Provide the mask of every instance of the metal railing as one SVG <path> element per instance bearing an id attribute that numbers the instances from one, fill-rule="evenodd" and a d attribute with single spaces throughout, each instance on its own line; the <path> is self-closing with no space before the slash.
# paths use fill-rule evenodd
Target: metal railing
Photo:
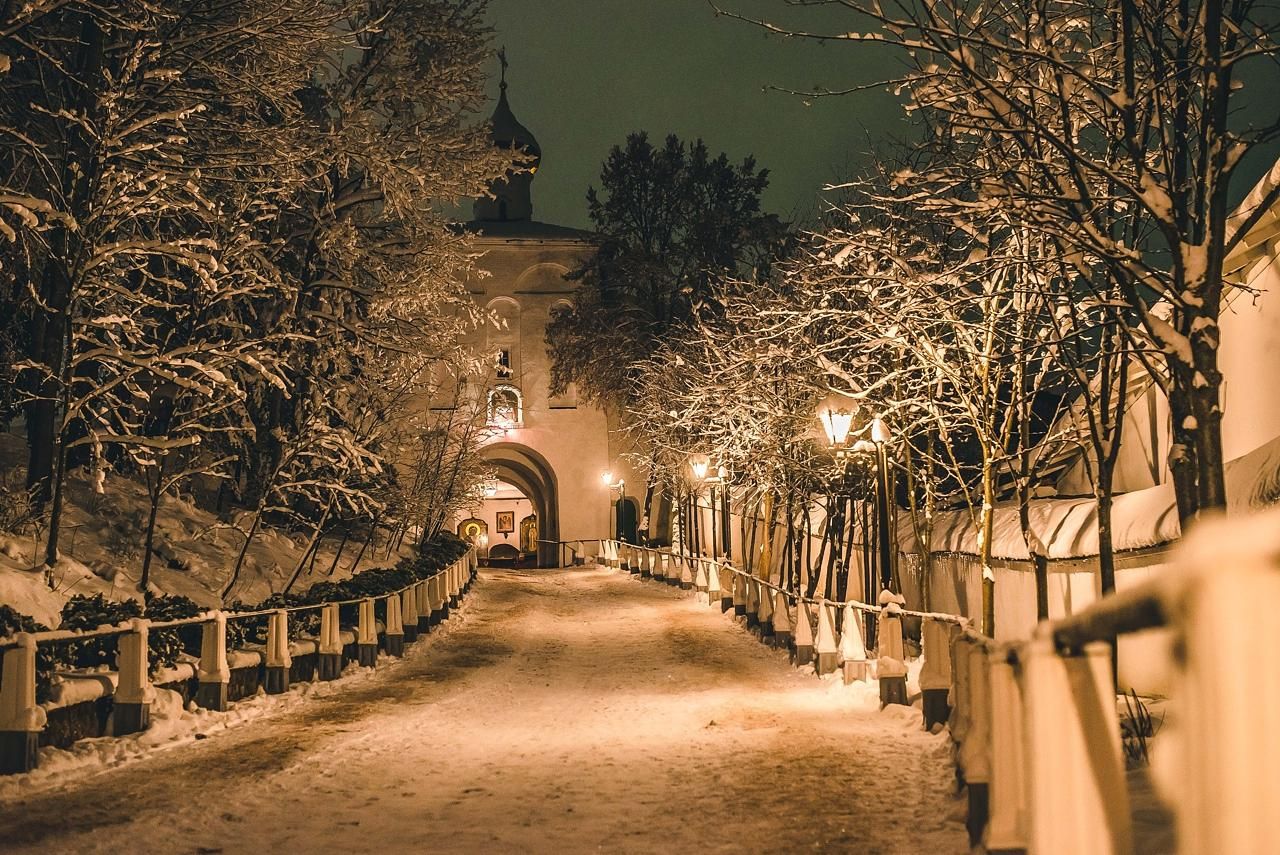
<path id="1" fill-rule="evenodd" d="M 46 709 L 37 702 L 37 651 L 41 645 L 54 645 L 117 637 L 116 686 L 112 694 L 114 735 L 121 735 L 146 729 L 155 690 L 150 678 L 149 632 L 200 626 L 200 655 L 194 671 L 198 684 L 193 700 L 202 708 L 226 710 L 231 672 L 228 657 L 227 623 L 266 620 L 265 642 L 259 651 L 265 691 L 274 695 L 288 690 L 293 662 L 289 639 L 289 617 L 319 612 L 318 632 L 314 638 L 316 666 L 308 675 L 323 680 L 337 679 L 346 663 L 345 648 L 353 643 L 356 654 L 349 659 L 369 668 L 376 665 L 379 648 L 394 656 L 445 617 L 458 604 L 475 577 L 477 561 L 474 547 L 450 564 L 399 589 L 371 597 L 242 612 L 212 610 L 195 617 L 160 621 L 136 617 L 123 624 L 89 630 L 56 630 L 18 634 L 0 640 L 3 663 L 0 673 L 0 775 L 24 772 L 36 768 L 40 734 L 47 722 Z M 356 606 L 356 620 L 344 636 L 340 608 Z"/>

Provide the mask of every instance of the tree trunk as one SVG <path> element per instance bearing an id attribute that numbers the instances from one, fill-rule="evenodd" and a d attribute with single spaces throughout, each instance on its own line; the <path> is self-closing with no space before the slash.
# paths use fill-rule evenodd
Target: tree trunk
<path id="1" fill-rule="evenodd" d="M 333 507 L 333 499 L 329 498 L 321 518 L 314 528 L 313 533 L 306 549 L 298 561 L 286 584 L 282 590 L 285 594 L 289 593 L 301 574 L 303 568 L 316 545 Z"/>
<path id="2" fill-rule="evenodd" d="M 982 582 L 982 633 L 990 638 L 995 638 L 995 582 L 994 571 L 991 564 L 994 511 L 994 474 L 990 462 L 984 462 L 983 479 L 983 504 L 980 517 L 980 536 L 979 545 Z"/>
<path id="3" fill-rule="evenodd" d="M 148 482 L 150 505 L 144 540 L 144 551 L 141 572 L 138 584 L 138 591 L 146 593 L 149 582 L 149 573 L 152 557 L 155 524 L 158 514 L 158 509 L 163 497 L 164 475 L 166 456 L 162 455 L 156 469 L 154 483 Z"/>
<path id="4" fill-rule="evenodd" d="M 231 576 L 220 592 L 220 598 L 224 601 L 237 582 L 249 547 L 259 527 L 265 505 L 259 504 L 255 510 L 250 530 L 245 536 L 243 545 L 239 553 Z"/>
<path id="5" fill-rule="evenodd" d="M 333 559 L 326 575 L 332 577 L 338 566 L 341 557 L 350 536 L 350 524 L 344 526 L 343 534 L 339 546 L 336 551 Z"/>

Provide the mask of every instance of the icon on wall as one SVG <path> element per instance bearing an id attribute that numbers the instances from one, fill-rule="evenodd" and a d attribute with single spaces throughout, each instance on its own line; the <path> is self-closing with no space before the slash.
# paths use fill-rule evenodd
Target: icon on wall
<path id="1" fill-rule="evenodd" d="M 496 515 L 496 528 L 498 533 L 505 534 L 511 533 L 515 530 L 514 521 L 514 511 L 499 511 Z"/>

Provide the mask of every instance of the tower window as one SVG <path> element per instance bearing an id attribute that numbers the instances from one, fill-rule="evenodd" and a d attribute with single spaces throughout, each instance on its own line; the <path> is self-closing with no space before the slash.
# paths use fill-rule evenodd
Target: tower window
<path id="1" fill-rule="evenodd" d="M 511 363 L 511 356 L 510 349 L 506 348 L 502 348 L 497 352 L 495 369 L 497 377 L 501 379 L 508 379 L 512 376 Z"/>

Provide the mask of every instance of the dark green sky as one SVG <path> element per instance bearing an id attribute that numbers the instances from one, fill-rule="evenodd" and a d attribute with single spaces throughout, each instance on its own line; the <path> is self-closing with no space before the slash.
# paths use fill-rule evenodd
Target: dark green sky
<path id="1" fill-rule="evenodd" d="M 820 99 L 807 106 L 799 96 L 761 90 L 770 84 L 804 90 L 819 84 L 832 88 L 881 80 L 899 66 L 891 51 L 874 47 L 771 38 L 755 27 L 716 16 L 704 0 L 492 0 L 490 7 L 496 45 L 505 45 L 510 63 L 508 96 L 515 116 L 536 135 L 544 154 L 533 188 L 536 220 L 586 227 L 585 193 L 611 146 L 622 142 L 630 131 L 645 130 L 658 139 L 672 131 L 684 139 L 703 138 L 713 152 L 725 151 L 735 160 L 752 153 L 772 174 L 765 206 L 786 218 L 803 220 L 817 210 L 820 186 L 855 171 L 871 146 L 867 135 L 880 139 L 910 134 L 904 114 L 896 98 L 882 91 Z M 855 27 L 847 11 L 792 12 L 789 19 L 843 31 Z M 746 13 L 775 14 L 784 8 L 780 0 L 722 0 L 723 4 Z M 489 93 L 497 99 L 497 61 Z"/>

